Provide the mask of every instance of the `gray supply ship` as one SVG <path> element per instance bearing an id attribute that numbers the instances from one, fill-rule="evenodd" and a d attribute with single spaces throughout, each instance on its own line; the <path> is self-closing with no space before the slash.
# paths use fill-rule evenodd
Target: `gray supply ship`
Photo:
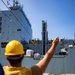
<path id="1" fill-rule="evenodd" d="M 9 41 L 14 39 L 20 41 L 23 45 L 24 49 L 26 53 L 25 55 L 25 59 L 23 61 L 23 66 L 30 67 L 32 66 L 41 60 L 44 56 L 47 51 L 50 47 L 52 43 L 53 40 L 49 40 L 48 37 L 47 24 L 48 23 L 43 20 L 42 23 L 42 40 L 36 39 L 32 39 L 32 28 L 30 23 L 26 15 L 23 10 L 23 7 L 19 5 L 18 0 L 13 0 L 13 6 L 9 7 L 8 6 L 9 10 L 1 10 L 0 13 L 0 63 L 1 61 L 2 65 L 6 65 L 8 64 L 5 58 L 4 53 L 5 49 L 4 51 L 6 45 Z M 45 75 L 75 75 L 75 40 L 73 39 L 60 39 L 59 45 L 58 46 L 53 57 L 46 70 L 44 74 Z M 33 53 L 34 50 L 35 54 L 37 54 L 37 56 L 39 55 L 39 57 L 37 57 Z M 27 52 L 29 51 L 30 52 L 30 56 L 26 56 L 29 54 Z M 35 60 L 35 56 L 36 58 Z"/>

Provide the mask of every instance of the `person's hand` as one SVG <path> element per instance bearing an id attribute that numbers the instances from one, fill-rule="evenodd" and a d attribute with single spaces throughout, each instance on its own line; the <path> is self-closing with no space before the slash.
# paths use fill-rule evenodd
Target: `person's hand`
<path id="1" fill-rule="evenodd" d="M 53 40 L 52 44 L 53 46 L 53 44 L 57 46 L 59 42 L 59 37 L 57 37 Z"/>

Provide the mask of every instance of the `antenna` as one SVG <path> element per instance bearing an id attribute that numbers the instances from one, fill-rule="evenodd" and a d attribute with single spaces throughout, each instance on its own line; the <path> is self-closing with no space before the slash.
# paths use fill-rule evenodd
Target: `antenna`
<path id="1" fill-rule="evenodd" d="M 15 0 L 13 0 L 13 6 L 15 6 Z"/>
<path id="2" fill-rule="evenodd" d="M 16 4 L 16 7 L 19 3 L 18 0 L 13 0 L 13 6 L 15 6 Z"/>
<path id="3" fill-rule="evenodd" d="M 15 3 L 17 7 L 18 3 L 19 5 L 18 1 L 19 0 L 15 0 L 17 1 Z"/>
<path id="4" fill-rule="evenodd" d="M 7 5 L 11 6 L 10 1 L 11 0 L 7 0 Z"/>
<path id="5" fill-rule="evenodd" d="M 7 1 L 7 5 L 9 5 L 9 1 Z"/>

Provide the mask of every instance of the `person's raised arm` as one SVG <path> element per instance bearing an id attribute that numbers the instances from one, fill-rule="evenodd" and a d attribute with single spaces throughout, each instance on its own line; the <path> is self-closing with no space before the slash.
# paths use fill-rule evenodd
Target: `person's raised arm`
<path id="1" fill-rule="evenodd" d="M 38 66 L 40 69 L 41 67 L 42 73 L 43 74 L 44 73 L 46 69 L 49 62 L 53 56 L 54 53 L 57 46 L 59 42 L 59 37 L 57 37 L 53 40 L 52 45 L 45 55 L 43 59 L 35 65 Z"/>

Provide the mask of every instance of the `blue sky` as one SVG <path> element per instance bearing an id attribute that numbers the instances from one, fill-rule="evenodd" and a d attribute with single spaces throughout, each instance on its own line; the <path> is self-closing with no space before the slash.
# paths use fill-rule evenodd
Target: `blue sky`
<path id="1" fill-rule="evenodd" d="M 33 38 L 37 38 L 41 39 L 42 37 L 41 33 L 42 31 L 42 20 L 45 20 L 47 23 L 48 37 L 49 39 L 53 39 L 58 36 L 59 36 L 60 40 L 62 38 L 70 39 L 74 39 L 75 27 L 75 0 L 19 0 L 20 4 L 23 5 L 23 9 L 29 20 L 32 26 L 33 32 Z M 6 9 L 6 8 L 2 2 L 0 0 L 0 9 Z M 6 0 L 2 0 L 4 1 Z"/>

